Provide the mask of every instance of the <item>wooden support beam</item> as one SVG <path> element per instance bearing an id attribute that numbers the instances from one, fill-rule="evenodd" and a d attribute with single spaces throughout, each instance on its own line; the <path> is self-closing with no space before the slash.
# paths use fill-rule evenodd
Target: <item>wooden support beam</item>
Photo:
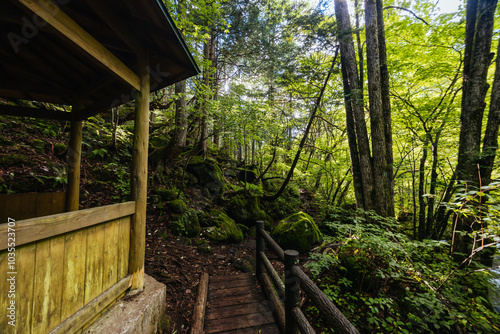
<path id="1" fill-rule="evenodd" d="M 70 135 L 70 139 L 68 147 L 67 164 L 68 162 L 68 185 L 66 203 L 66 211 L 77 211 L 79 207 L 80 179 L 81 157 L 82 133 L 82 121 L 71 121 Z M 74 105 L 72 112 L 76 113 L 82 108 L 78 105 Z"/>
<path id="2" fill-rule="evenodd" d="M 19 117 L 29 117 L 47 119 L 60 120 L 67 121 L 71 120 L 71 113 L 60 111 L 46 109 L 25 107 L 16 106 L 8 105 L 0 105 L 0 115 L 14 116 Z"/>
<path id="3" fill-rule="evenodd" d="M 142 289 L 144 284 L 145 235 L 146 223 L 147 185 L 148 177 L 147 173 L 148 161 L 149 120 L 150 75 L 148 70 L 149 60 L 145 52 L 141 55 L 139 55 L 138 70 L 140 74 L 141 84 L 141 88 L 137 93 L 136 101 L 135 126 L 133 145 L 132 149 L 133 153 L 133 160 L 131 190 L 132 197 L 136 204 L 135 214 L 132 218 L 131 225 L 131 234 L 129 264 L 129 273 L 132 274 L 132 285 L 131 289 Z"/>
<path id="4" fill-rule="evenodd" d="M 59 32 L 81 48 L 107 69 L 138 90 L 140 89 L 140 80 L 138 76 L 106 48 L 59 8 L 56 4 L 50 1 L 36 0 L 17 0 L 22 4 L 46 21 Z"/>

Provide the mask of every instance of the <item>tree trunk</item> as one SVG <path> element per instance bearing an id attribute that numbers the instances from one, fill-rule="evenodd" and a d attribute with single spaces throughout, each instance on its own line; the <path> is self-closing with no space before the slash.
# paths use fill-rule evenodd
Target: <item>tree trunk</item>
<path id="1" fill-rule="evenodd" d="M 424 145 L 421 160 L 420 158 L 419 175 L 419 189 L 418 193 L 419 203 L 419 217 L 418 221 L 419 221 L 418 229 L 419 239 L 422 240 L 426 237 L 426 230 L 425 209 L 426 205 L 424 196 L 425 192 L 425 166 L 427 158 L 428 143 L 428 139 L 425 139 Z"/>
<path id="2" fill-rule="evenodd" d="M 369 210 L 374 209 L 373 200 L 373 172 L 371 162 L 371 156 L 369 143 L 363 106 L 363 96 L 359 79 L 351 27 L 349 16 L 348 8 L 346 0 L 335 0 L 335 13 L 337 21 L 341 59 L 343 70 L 344 80 L 348 86 L 348 90 L 344 89 L 345 98 L 349 101 L 346 104 L 346 112 L 352 111 L 354 122 L 360 171 L 361 179 L 361 186 L 355 184 L 355 189 L 362 189 L 363 193 L 363 205 L 365 210 Z M 354 154 L 353 149 L 349 153 Z"/>
<path id="3" fill-rule="evenodd" d="M 365 15 L 366 37 L 368 86 L 369 92 L 369 104 L 372 144 L 373 160 L 374 204 L 374 208 L 377 213 L 383 216 L 387 216 L 389 212 L 389 203 L 390 199 L 389 188 L 387 173 L 387 164 L 385 134 L 385 121 L 382 106 L 381 83 L 377 18 L 376 0 L 365 0 Z"/>
<path id="4" fill-rule="evenodd" d="M 383 16 L 383 0 L 376 0 L 377 16 L 378 37 L 379 47 L 379 54 L 380 68 L 382 108 L 383 112 L 385 136 L 387 169 L 385 174 L 386 180 L 386 191 L 388 194 L 387 202 L 388 208 L 388 216 L 394 216 L 394 195 L 393 158 L 392 122 L 390 95 L 389 74 L 388 70 L 386 44 L 385 37 L 385 26 Z"/>

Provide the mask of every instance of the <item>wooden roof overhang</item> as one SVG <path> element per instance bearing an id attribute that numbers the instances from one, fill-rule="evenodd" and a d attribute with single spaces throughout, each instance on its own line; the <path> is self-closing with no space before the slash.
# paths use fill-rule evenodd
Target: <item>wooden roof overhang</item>
<path id="1" fill-rule="evenodd" d="M 140 86 L 138 63 L 139 57 L 148 57 L 151 92 L 198 74 L 199 70 L 161 0 L 2 0 L 0 6 L 0 97 L 11 99 L 21 99 L 67 105 L 79 105 L 78 111 L 73 113 L 49 110 L 0 105 L 0 114 L 70 120 L 83 120 L 95 114 L 132 100 Z"/>

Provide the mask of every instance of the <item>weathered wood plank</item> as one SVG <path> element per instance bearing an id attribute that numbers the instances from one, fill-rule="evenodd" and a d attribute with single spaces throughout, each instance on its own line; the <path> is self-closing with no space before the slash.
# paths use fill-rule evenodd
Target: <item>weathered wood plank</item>
<path id="1" fill-rule="evenodd" d="M 65 236 L 64 274 L 63 283 L 62 309 L 61 318 L 63 321 L 84 306 L 84 297 L 85 291 L 84 286 L 85 282 L 86 256 L 87 230 L 82 230 L 70 233 Z"/>
<path id="2" fill-rule="evenodd" d="M 211 276 L 210 279 L 210 286 L 214 283 L 222 281 L 225 282 L 234 281 L 238 281 L 244 278 L 251 278 L 254 276 L 250 273 L 242 273 L 240 274 L 231 274 L 225 275 Z"/>
<path id="3" fill-rule="evenodd" d="M 205 272 L 201 274 L 198 292 L 193 313 L 193 318 L 191 324 L 190 334 L 203 334 L 205 316 L 207 300 L 208 290 L 209 277 L 208 273 Z"/>
<path id="4" fill-rule="evenodd" d="M 124 277 L 128 274 L 129 257 L 130 239 L 130 226 L 131 216 L 121 218 L 118 223 L 119 224 L 118 249 L 118 278 L 120 279 Z"/>
<path id="5" fill-rule="evenodd" d="M 247 328 L 257 326 L 265 325 L 274 323 L 274 319 L 272 315 L 268 315 L 260 313 L 255 313 L 242 316 L 233 317 L 221 319 L 207 321 L 206 333 L 215 333 L 235 330 Z"/>
<path id="6" fill-rule="evenodd" d="M 245 277 L 235 281 L 220 281 L 214 282 L 210 284 L 210 289 L 211 291 L 221 289 L 231 288 L 238 287 L 245 287 L 255 286 L 255 281 L 253 277 Z"/>
<path id="7" fill-rule="evenodd" d="M 16 303 L 17 307 L 16 328 L 16 333 L 30 333 L 33 319 L 33 293 L 35 268 L 36 244 L 32 244 L 22 247 L 16 248 L 16 265 L 17 269 L 16 286 Z"/>
<path id="8" fill-rule="evenodd" d="M 211 308 L 215 308 L 224 306 L 239 305 L 244 303 L 259 302 L 258 298 L 252 293 L 248 293 L 243 295 L 235 296 L 228 296 L 224 298 L 212 298 L 209 292 L 209 303 Z"/>
<path id="9" fill-rule="evenodd" d="M 251 289 L 257 289 L 254 282 L 253 287 L 246 286 L 234 287 L 235 288 L 218 289 L 214 290 L 210 289 L 210 297 L 213 298 L 222 298 L 226 296 L 234 296 L 234 297 L 247 294 L 247 293 L 251 292 Z"/>
<path id="10" fill-rule="evenodd" d="M 118 247 L 117 243 L 118 237 L 118 223 L 116 219 L 115 221 L 109 222 L 105 224 L 104 250 L 103 259 L 104 268 L 102 286 L 103 290 L 106 290 L 118 281 L 118 275 L 117 277 L 118 267 Z"/>
<path id="11" fill-rule="evenodd" d="M 16 222 L 16 245 L 18 246 L 80 229 L 122 217 L 132 215 L 135 211 L 135 203 L 134 201 L 116 204 L 72 212 L 67 212 L 50 216 L 28 219 Z M 0 250 L 7 249 L 7 223 L 0 224 Z"/>
<path id="12" fill-rule="evenodd" d="M 61 10 L 57 5 L 47 6 L 47 2 L 42 0 L 17 0 L 50 24 L 54 28 L 81 48 L 87 53 L 103 65 L 107 69 L 115 74 L 134 88 L 140 91 L 140 81 L 138 76 L 92 36 Z"/>
<path id="13" fill-rule="evenodd" d="M 219 332 L 218 334 L 281 334 L 277 325 L 275 324 L 266 324 L 268 325 L 256 326 L 252 327 L 243 329 L 239 329 L 230 331 Z"/>
<path id="14" fill-rule="evenodd" d="M 25 219 L 32 218 L 36 217 L 37 213 L 36 211 L 37 207 L 36 203 L 37 203 L 38 194 L 36 193 L 24 193 L 26 194 L 21 194 L 21 210 L 18 214 L 18 218 L 15 220 L 20 220 Z"/>
<path id="15" fill-rule="evenodd" d="M 86 262 L 85 292 L 84 299 L 85 305 L 95 298 L 104 290 L 102 286 L 103 279 L 104 265 L 103 256 L 104 252 L 105 224 L 99 224 L 101 225 L 94 226 L 87 229 Z"/>
<path id="16" fill-rule="evenodd" d="M 63 322 L 53 330 L 49 334 L 60 334 L 73 333 L 78 331 L 92 319 L 94 315 L 102 311 L 107 306 L 114 301 L 125 291 L 131 286 L 131 277 L 127 276 L 108 289 L 84 307 Z"/>
<path id="17" fill-rule="evenodd" d="M 207 312 L 206 319 L 209 320 L 213 320 L 242 315 L 248 314 L 259 313 L 270 313 L 271 309 L 267 305 L 266 303 L 258 302 L 243 304 L 231 306 L 225 306 L 218 308 L 212 308 Z"/>
<path id="18" fill-rule="evenodd" d="M 33 314 L 32 333 L 45 333 L 60 323 L 62 286 L 63 272 L 64 246 L 65 240 L 64 236 L 60 236 L 39 242 L 38 241 L 36 249 L 36 259 L 33 308 Z"/>

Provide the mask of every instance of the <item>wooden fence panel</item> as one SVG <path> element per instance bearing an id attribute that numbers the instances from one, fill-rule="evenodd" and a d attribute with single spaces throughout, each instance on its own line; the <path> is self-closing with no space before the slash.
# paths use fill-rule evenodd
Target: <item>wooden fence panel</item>
<path id="1" fill-rule="evenodd" d="M 46 193 L 30 193 L 8 194 L 0 194 L 0 224 L 6 222 L 9 217 L 16 220 L 21 220 L 38 217 L 61 213 L 65 211 L 66 193 L 64 192 L 50 192 Z"/>
<path id="2" fill-rule="evenodd" d="M 100 297 L 106 289 L 115 285 L 128 275 L 131 215 L 128 208 L 134 206 L 132 202 L 114 205 L 106 209 L 96 208 L 81 212 L 81 216 L 89 219 L 94 223 L 74 231 L 19 245 L 16 249 L 16 294 L 15 298 L 16 308 L 16 327 L 8 326 L 8 317 L 0 317 L 0 333 L 46 333 L 55 328 L 85 306 Z M 8 263 L 8 247 L 0 251 L 0 281 L 7 283 Z M 0 295 L 0 309 L 6 310 L 10 302 L 5 287 Z M 30 224 L 28 220 L 24 222 L 16 221 L 16 234 L 26 230 L 21 226 Z M 68 224 L 74 225 L 78 212 L 67 213 Z M 60 226 L 61 215 L 54 215 L 54 226 Z M 97 216 L 102 218 L 107 217 L 112 219 L 99 223 Z M 111 210 L 115 215 L 100 215 L 104 209 L 108 214 Z M 9 285 L 1 283 L 2 288 Z M 50 224 L 45 222 L 48 229 Z M 55 234 L 59 229 L 54 229 Z"/>

